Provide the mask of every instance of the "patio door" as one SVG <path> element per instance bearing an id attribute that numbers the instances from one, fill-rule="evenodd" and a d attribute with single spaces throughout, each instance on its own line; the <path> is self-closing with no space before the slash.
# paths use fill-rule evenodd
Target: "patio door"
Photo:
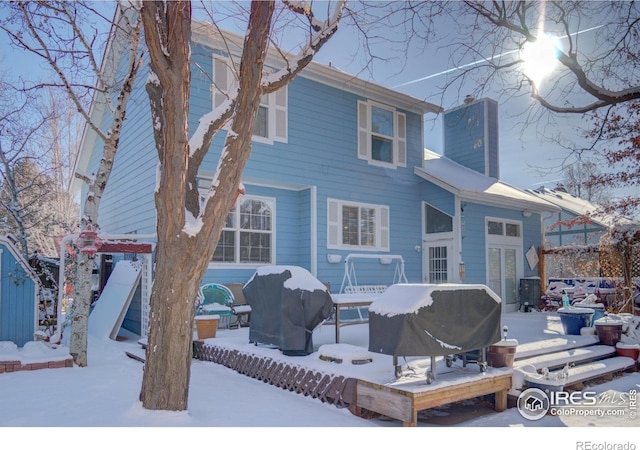
<path id="1" fill-rule="evenodd" d="M 502 312 L 512 312 L 518 310 L 518 281 L 523 275 L 523 258 L 522 223 L 518 221 L 496 218 L 486 218 L 487 257 L 487 286 L 493 290 L 502 300 Z"/>
<path id="2" fill-rule="evenodd" d="M 518 247 L 501 246 L 490 246 L 488 249 L 488 287 L 494 291 L 503 301 L 503 311 L 513 311 L 517 310 L 517 289 L 519 276 L 518 275 Z"/>

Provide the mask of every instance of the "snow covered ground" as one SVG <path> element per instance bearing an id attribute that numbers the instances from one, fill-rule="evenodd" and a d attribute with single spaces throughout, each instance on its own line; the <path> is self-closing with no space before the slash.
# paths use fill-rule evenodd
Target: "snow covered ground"
<path id="1" fill-rule="evenodd" d="M 89 338 L 89 366 L 0 374 L 0 424 L 5 442 L 17 439 L 50 448 L 86 448 L 89 442 L 115 442 L 127 438 L 126 449 L 136 445 L 153 446 L 194 445 L 281 448 L 298 447 L 302 445 L 340 447 L 365 445 L 378 448 L 388 445 L 442 445 L 444 439 L 461 448 L 519 449 L 538 448 L 545 443 L 553 448 L 603 448 L 594 445 L 627 444 L 627 449 L 640 448 L 639 419 L 634 415 L 605 417 L 578 415 L 548 416 L 536 421 L 523 418 L 515 407 L 499 413 L 481 403 L 473 402 L 430 410 L 415 429 L 400 428 L 397 421 L 360 418 L 343 409 L 266 384 L 210 362 L 193 360 L 188 412 L 145 411 L 138 399 L 144 364 L 124 356 L 126 351 L 140 352 L 137 336 L 130 336 L 125 342 Z M 545 339 L 565 339 L 557 314 L 533 312 L 505 314 L 502 321 L 509 329 L 508 336 L 522 344 Z M 320 360 L 317 353 L 302 357 L 288 357 L 327 370 L 365 370 L 370 377 L 393 378 L 392 366 L 385 360 L 357 366 Z M 630 400 L 640 388 L 640 373 L 635 372 L 589 388 L 607 399 Z M 233 346 L 247 346 L 275 357 L 281 353 L 277 350 L 253 346 L 248 343 L 248 328 L 237 330 L 220 329 L 215 339 Z M 333 345 L 334 331 L 333 326 L 325 325 L 314 331 L 314 347 L 332 353 L 351 348 Z M 354 325 L 342 328 L 341 343 L 367 348 L 368 325 Z M 49 427 L 46 442 L 30 427 Z M 469 427 L 470 433 L 457 433 L 450 427 Z M 31 351 L 24 359 L 41 357 Z M 0 350 L 0 361 L 8 356 Z"/>

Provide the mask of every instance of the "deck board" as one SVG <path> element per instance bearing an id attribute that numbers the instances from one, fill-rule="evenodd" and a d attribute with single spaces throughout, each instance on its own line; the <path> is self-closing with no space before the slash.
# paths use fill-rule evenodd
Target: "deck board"
<path id="1" fill-rule="evenodd" d="M 488 372 L 456 379 L 437 381 L 430 385 L 424 384 L 419 385 L 415 384 L 395 386 L 379 384 L 361 380 L 357 381 L 355 397 L 356 410 L 362 408 L 402 421 L 405 426 L 417 426 L 417 415 L 419 411 L 495 393 L 495 401 L 494 408 L 498 411 L 504 411 L 507 406 L 507 391 L 511 388 L 512 378 L 512 369 L 489 369 Z"/>

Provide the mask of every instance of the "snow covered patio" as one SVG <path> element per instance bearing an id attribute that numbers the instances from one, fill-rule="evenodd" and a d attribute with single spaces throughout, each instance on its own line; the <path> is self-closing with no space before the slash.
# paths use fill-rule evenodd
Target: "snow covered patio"
<path id="1" fill-rule="evenodd" d="M 195 343 L 196 358 L 217 362 L 246 375 L 297 393 L 339 406 L 350 406 L 350 410 L 359 415 L 359 403 L 355 401 L 357 390 L 368 398 L 365 404 L 408 425 L 416 425 L 417 411 L 424 409 L 496 393 L 495 408 L 498 412 L 506 407 L 507 390 L 513 399 L 520 392 L 513 387 L 522 387 L 523 379 L 519 369 L 532 358 L 537 358 L 541 369 L 546 363 L 549 368 L 575 364 L 579 355 L 591 346 L 609 348 L 609 354 L 582 356 L 582 362 L 609 356 L 612 363 L 600 362 L 594 376 L 582 375 L 574 380 L 574 386 L 580 387 L 579 381 L 597 378 L 598 373 L 622 372 L 637 369 L 637 362 L 629 358 L 615 357 L 615 349 L 610 346 L 596 346 L 599 341 L 596 335 L 565 335 L 560 316 L 556 312 L 503 313 L 502 326 L 508 327 L 508 338 L 518 340 L 514 364 L 516 375 L 512 382 L 513 368 L 488 368 L 483 373 L 477 364 L 470 362 L 465 365 L 459 359 L 449 366 L 444 358 L 436 358 L 436 380 L 427 385 L 427 373 L 431 366 L 431 357 L 402 358 L 402 377 L 395 377 L 392 356 L 368 352 L 369 324 L 356 324 L 342 328 L 340 344 L 335 344 L 335 327 L 331 324 L 321 325 L 313 331 L 314 353 L 304 356 L 286 356 L 276 348 L 249 343 L 249 329 L 219 329 L 215 338 Z M 421 403 L 415 399 L 430 397 Z M 621 360 L 624 364 L 616 366 Z"/>

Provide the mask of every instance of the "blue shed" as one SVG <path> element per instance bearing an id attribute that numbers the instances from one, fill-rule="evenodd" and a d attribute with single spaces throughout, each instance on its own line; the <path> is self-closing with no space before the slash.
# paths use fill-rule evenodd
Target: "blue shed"
<path id="1" fill-rule="evenodd" d="M 38 314 L 37 301 L 38 290 L 36 277 L 28 264 L 17 250 L 11 240 L 4 236 L 0 236 L 0 341 L 12 341 L 19 347 L 32 340 L 37 327 Z"/>

